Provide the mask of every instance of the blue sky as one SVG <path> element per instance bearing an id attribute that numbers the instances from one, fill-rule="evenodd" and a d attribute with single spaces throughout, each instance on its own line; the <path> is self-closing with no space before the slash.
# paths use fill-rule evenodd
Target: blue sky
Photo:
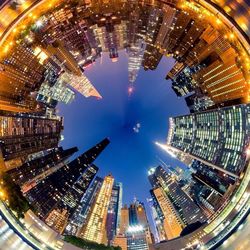
<path id="1" fill-rule="evenodd" d="M 107 54 L 104 54 L 103 58 L 84 71 L 93 84 L 101 94 L 103 98 L 100 100 L 91 97 L 87 98 L 77 95 L 75 100 L 69 105 L 59 105 L 59 114 L 64 116 L 64 141 L 60 144 L 66 148 L 76 146 L 79 148 L 79 154 L 93 146 L 104 138 L 109 136 L 111 143 L 94 163 L 100 168 L 98 175 L 103 176 L 112 173 L 116 180 L 123 183 L 123 204 L 129 204 L 135 196 L 144 203 L 149 195 L 150 186 L 147 177 L 147 170 L 152 166 L 157 166 L 159 163 L 159 158 L 174 167 L 182 165 L 156 147 L 154 141 L 166 142 L 169 117 L 188 113 L 184 98 L 178 99 L 171 88 L 171 83 L 165 80 L 165 76 L 172 66 L 174 62 L 171 58 L 164 57 L 158 67 L 155 71 L 144 71 L 142 68 L 134 85 L 134 91 L 132 95 L 128 97 L 128 58 L 126 52 L 122 51 L 119 54 L 119 60 L 115 63 L 111 62 Z M 141 123 L 138 134 L 132 128 L 138 123 Z"/>

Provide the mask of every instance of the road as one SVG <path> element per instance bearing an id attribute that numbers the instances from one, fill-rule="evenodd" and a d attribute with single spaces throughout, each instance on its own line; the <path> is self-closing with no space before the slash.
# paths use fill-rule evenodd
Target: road
<path id="1" fill-rule="evenodd" d="M 250 215 L 249 215 L 245 223 L 239 227 L 237 231 L 227 240 L 226 240 L 223 244 L 219 249 L 220 250 L 246 250 L 250 249 Z"/>

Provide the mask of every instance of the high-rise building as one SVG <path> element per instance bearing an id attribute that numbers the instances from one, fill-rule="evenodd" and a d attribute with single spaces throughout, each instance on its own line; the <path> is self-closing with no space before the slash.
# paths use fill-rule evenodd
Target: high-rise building
<path id="1" fill-rule="evenodd" d="M 208 109 L 212 109 L 213 108 L 215 104 L 211 99 L 210 97 L 203 95 L 204 96 L 200 96 L 195 93 L 186 97 L 185 96 L 185 101 L 191 113 L 204 111 Z"/>
<path id="2" fill-rule="evenodd" d="M 68 164 L 66 164 L 50 175 L 39 183 L 25 194 L 27 198 L 30 202 L 35 208 L 39 217 L 46 218 L 53 208 L 57 207 L 56 206 L 65 208 L 71 213 L 73 212 L 82 195 L 83 195 L 93 179 L 98 169 L 97 167 L 91 164 L 99 155 L 105 148 L 109 144 L 109 140 L 106 138 L 95 146 L 90 149 Z M 77 200 L 73 200 L 76 198 Z"/>
<path id="3" fill-rule="evenodd" d="M 30 94 L 34 91 L 38 90 L 43 81 L 44 76 L 45 68 L 39 61 L 32 48 L 29 47 L 24 44 L 18 44 L 0 63 L 0 75 L 1 79 L 0 94 L 0 108 L 3 110 L 15 112 L 24 112 L 39 111 L 40 107 L 35 100 Z"/>
<path id="4" fill-rule="evenodd" d="M 142 39 L 138 39 L 136 43 L 137 44 L 132 44 L 128 50 L 128 65 L 129 81 L 130 83 L 134 83 L 138 75 L 138 73 L 140 69 L 144 53 L 145 47 L 144 41 Z"/>
<path id="5" fill-rule="evenodd" d="M 70 217 L 67 225 L 65 229 L 64 233 L 68 235 L 74 235 L 79 236 L 81 233 L 81 229 L 86 222 L 89 216 L 92 207 L 100 190 L 103 180 L 103 179 L 97 176 L 93 181 L 91 185 L 87 190 L 83 196 L 78 206 L 75 210 L 71 217 Z"/>
<path id="6" fill-rule="evenodd" d="M 142 64 L 144 68 L 144 70 L 149 70 L 147 69 L 154 70 L 155 70 L 159 64 L 163 55 L 162 54 L 157 48 L 151 45 L 147 45 L 144 55 L 143 59 L 143 63 Z"/>
<path id="7" fill-rule="evenodd" d="M 183 96 L 185 96 L 191 93 L 195 90 L 195 82 L 192 77 L 193 71 L 193 70 L 187 67 L 186 66 L 172 81 L 172 88 L 178 97 Z"/>
<path id="8" fill-rule="evenodd" d="M 220 58 L 211 63 L 206 67 L 197 72 L 195 76 L 196 84 L 198 84 L 206 95 L 210 97 L 215 103 L 220 103 L 232 100 L 241 98 L 243 100 L 248 94 L 248 85 L 246 80 L 241 69 L 237 64 L 237 54 L 233 48 L 230 48 L 224 52 L 220 56 Z"/>
<path id="9" fill-rule="evenodd" d="M 63 231 L 66 225 L 68 217 L 68 213 L 67 209 L 59 210 L 61 209 L 53 209 L 46 219 L 45 222 L 45 223 L 53 229 L 61 234 L 62 234 Z"/>
<path id="10" fill-rule="evenodd" d="M 155 231 L 155 242 L 159 242 L 167 239 L 166 233 L 164 228 L 164 224 L 163 223 L 165 218 L 157 200 L 153 192 L 153 190 L 150 190 L 151 198 L 150 198 L 147 200 L 151 211 L 151 215 L 153 220 L 153 223 Z"/>
<path id="11" fill-rule="evenodd" d="M 135 232 L 132 228 L 131 230 L 133 231 L 127 233 L 127 249 L 130 250 L 149 250 L 149 247 L 146 240 L 145 234 L 143 230 L 144 229 L 135 229 Z"/>
<path id="12" fill-rule="evenodd" d="M 118 234 L 120 235 L 116 235 L 115 237 L 112 245 L 116 247 L 118 247 L 118 246 L 123 250 L 127 250 L 128 248 L 127 242 L 127 238 L 126 236 L 121 234 L 122 235 Z"/>
<path id="13" fill-rule="evenodd" d="M 162 24 L 163 16 L 163 10 L 157 7 L 153 7 L 151 8 L 150 8 L 147 26 L 146 33 L 146 37 L 145 41 L 147 45 L 144 53 L 142 65 L 145 71 L 146 69 L 155 70 L 160 62 L 161 58 L 162 58 L 162 54 L 158 48 L 155 45 L 158 33 Z"/>
<path id="14" fill-rule="evenodd" d="M 250 105 L 241 105 L 221 108 L 216 110 L 207 111 L 173 118 L 170 118 L 170 124 L 167 144 L 179 151 L 184 153 L 206 164 L 206 165 L 219 170 L 236 178 L 244 168 L 246 160 L 246 146 L 248 145 L 249 135 L 248 136 L 249 123 L 247 118 L 249 115 Z"/>
<path id="15" fill-rule="evenodd" d="M 152 233 L 150 228 L 149 223 L 146 212 L 145 207 L 143 203 L 139 203 L 137 207 L 137 216 L 139 225 L 140 225 L 144 228 L 146 240 L 147 244 L 150 245 L 152 244 L 154 240 L 152 236 Z"/>
<path id="16" fill-rule="evenodd" d="M 28 161 L 21 166 L 17 168 L 12 169 L 8 172 L 11 176 L 14 181 L 20 186 L 26 186 L 22 188 L 24 193 L 27 188 L 30 188 L 37 184 L 40 181 L 45 178 L 64 164 L 66 160 L 78 151 L 77 147 L 70 148 L 65 150 L 61 146 L 48 151 L 48 152 L 35 159 Z"/>
<path id="17" fill-rule="evenodd" d="M 167 196 L 168 200 L 166 199 L 162 200 L 165 202 L 170 201 L 175 209 L 184 225 L 192 224 L 198 221 L 203 222 L 207 219 L 203 214 L 199 208 L 195 203 L 181 188 L 175 177 L 169 172 L 171 171 L 166 171 L 163 167 L 159 166 L 153 171 L 149 173 L 149 180 L 153 188 L 157 188 L 161 187 L 164 191 Z M 158 191 L 157 195 L 159 195 L 161 192 Z M 154 174 L 154 178 L 150 177 Z"/>
<path id="18" fill-rule="evenodd" d="M 128 207 L 124 206 L 121 210 L 121 214 L 119 234 L 117 234 L 114 240 L 113 245 L 122 247 L 123 249 L 138 250 L 136 249 L 148 250 L 150 246 L 154 241 L 150 228 L 148 220 L 145 209 L 144 204 L 136 200 Z"/>
<path id="19" fill-rule="evenodd" d="M 173 19 L 173 21 L 171 31 L 168 36 L 169 37 L 165 38 L 165 43 L 166 47 L 165 48 L 169 53 L 173 53 L 176 52 L 175 49 L 181 41 L 183 37 L 184 37 L 192 22 L 192 20 L 188 13 L 183 11 L 177 10 Z"/>
<path id="20" fill-rule="evenodd" d="M 125 206 L 121 208 L 120 222 L 119 233 L 119 234 L 124 235 L 125 235 L 126 232 L 129 226 L 129 210 L 127 206 L 125 204 Z"/>
<path id="21" fill-rule="evenodd" d="M 84 96 L 87 97 L 93 96 L 98 98 L 102 98 L 102 96 L 100 94 L 91 83 L 89 80 L 83 73 L 79 76 L 65 72 L 59 78 L 67 83 L 74 89 Z"/>
<path id="22" fill-rule="evenodd" d="M 55 40 L 52 44 L 51 44 L 46 47 L 45 51 L 48 55 L 53 61 L 67 72 L 74 75 L 81 76 L 81 74 L 82 72 L 73 56 L 72 55 L 65 47 L 62 41 Z"/>
<path id="23" fill-rule="evenodd" d="M 57 147 L 60 139 L 60 135 L 63 128 L 62 119 L 57 117 L 50 119 L 42 117 L 36 117 L 25 115 L 9 115 L 0 117 L 0 138 L 2 154 L 5 161 L 6 171 L 11 169 L 22 165 L 27 159 L 28 155 L 33 153 L 52 148 Z"/>
<path id="24" fill-rule="evenodd" d="M 37 99 L 36 97 L 37 100 L 46 104 L 49 104 L 54 101 L 58 102 L 62 102 L 66 104 L 67 104 L 71 103 L 74 99 L 75 97 L 75 93 L 71 89 L 67 87 L 66 83 L 61 80 L 58 80 L 52 87 L 48 82 L 44 82 L 41 86 L 38 92 Z"/>
<path id="25" fill-rule="evenodd" d="M 163 21 L 156 39 L 156 46 L 160 48 L 164 51 L 167 46 L 166 42 L 168 41 L 168 37 L 170 32 L 172 31 L 172 27 L 174 19 L 176 13 L 176 9 L 171 7 L 168 5 L 164 5 L 163 8 L 164 13 L 163 16 Z"/>
<path id="26" fill-rule="evenodd" d="M 184 224 L 174 206 L 170 199 L 161 187 L 153 189 L 153 191 L 154 195 L 159 205 L 164 216 L 163 225 L 164 230 L 166 235 L 166 239 L 164 240 L 170 240 L 179 236 L 184 226 Z"/>
<path id="27" fill-rule="evenodd" d="M 108 242 L 106 227 L 106 226 L 108 211 L 109 206 L 112 195 L 112 191 L 114 182 L 114 178 L 110 175 L 109 175 L 104 178 L 102 185 L 92 209 L 91 213 L 87 222 L 85 226 L 84 225 L 85 228 L 79 236 L 87 240 L 99 243 L 107 244 Z"/>
<path id="28" fill-rule="evenodd" d="M 69 213 L 69 217 L 71 217 L 76 209 L 81 199 L 85 193 L 94 178 L 97 173 L 99 169 L 93 164 L 89 164 L 87 168 L 73 184 L 67 191 L 63 197 L 62 196 L 61 202 L 57 205 L 58 207 L 67 208 L 67 209 Z M 68 164 L 70 168 L 74 167 L 73 168 L 78 166 L 80 164 L 76 161 L 72 161 L 72 162 Z"/>
<path id="29" fill-rule="evenodd" d="M 207 166 L 203 163 L 196 160 L 195 159 L 190 167 L 196 171 L 192 173 L 192 177 L 197 181 L 204 185 L 206 185 L 211 189 L 217 192 L 221 195 L 224 195 L 229 187 L 229 186 L 234 184 L 235 183 L 235 179 L 228 176 L 224 174 L 217 170 Z"/>
<path id="30" fill-rule="evenodd" d="M 118 232 L 120 216 L 120 212 L 122 204 L 121 205 L 122 199 L 122 184 L 120 183 L 115 183 L 113 186 L 110 203 L 109 204 L 107 218 L 106 226 L 107 236 L 109 244 L 111 243 L 115 236 Z"/>

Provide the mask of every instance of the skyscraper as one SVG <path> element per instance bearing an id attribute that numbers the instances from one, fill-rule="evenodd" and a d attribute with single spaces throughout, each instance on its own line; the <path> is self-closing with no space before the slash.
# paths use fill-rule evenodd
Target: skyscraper
<path id="1" fill-rule="evenodd" d="M 0 63 L 0 75 L 1 79 L 0 94 L 0 108 L 3 110 L 15 112 L 32 112 L 39 111 L 40 107 L 35 100 L 30 94 L 34 91 L 38 90 L 43 81 L 44 76 L 45 68 L 39 61 L 34 53 L 33 49 L 23 43 L 16 46 L 10 52 Z"/>
<path id="2" fill-rule="evenodd" d="M 80 200 L 93 179 L 98 169 L 95 165 L 90 165 L 99 155 L 105 148 L 109 144 L 109 140 L 106 138 L 95 146 L 90 149 L 68 164 L 66 164 L 55 172 L 50 175 L 29 191 L 25 194 L 31 204 L 35 207 L 38 214 L 40 218 L 46 218 L 51 211 L 58 206 L 59 207 L 66 207 L 69 212 L 72 213 L 76 207 Z"/>
<path id="3" fill-rule="evenodd" d="M 151 215 L 153 220 L 153 223 L 155 231 L 155 242 L 159 242 L 167 239 L 166 233 L 164 228 L 164 224 L 163 223 L 165 218 L 158 202 L 153 192 L 153 189 L 150 190 L 151 197 L 147 200 L 151 211 Z"/>
<path id="4" fill-rule="evenodd" d="M 134 83 L 138 75 L 138 73 L 140 69 L 144 53 L 145 47 L 144 42 L 142 39 L 138 39 L 136 43 L 137 44 L 132 44 L 128 50 L 128 57 L 129 55 L 128 62 L 129 81 L 130 83 Z"/>
<path id="5" fill-rule="evenodd" d="M 122 198 L 122 184 L 120 183 L 115 183 L 113 186 L 111 197 L 108 210 L 106 226 L 107 236 L 109 244 L 111 243 L 115 236 L 118 232 L 119 222 L 120 218 L 120 214 Z"/>
<path id="6" fill-rule="evenodd" d="M 163 189 L 161 190 L 157 190 L 157 194 L 153 191 L 155 197 L 161 198 L 161 203 L 166 203 L 164 206 L 164 210 L 166 205 L 170 209 L 172 205 L 176 210 L 175 214 L 178 214 L 179 218 L 180 226 L 182 220 L 183 225 L 186 225 L 194 223 L 198 221 L 203 222 L 207 219 L 203 214 L 199 208 L 191 198 L 183 191 L 173 175 L 168 171 L 166 171 L 163 167 L 159 166 L 153 172 L 149 173 L 149 180 L 151 184 L 154 189 L 159 188 Z M 162 195 L 162 190 L 164 191 L 164 198 Z M 153 174 L 154 178 L 151 177 Z M 162 213 L 164 215 L 163 210 Z M 178 221 L 178 219 L 175 220 Z"/>
<path id="7" fill-rule="evenodd" d="M 53 101 L 62 102 L 66 104 L 67 104 L 71 103 L 74 99 L 75 97 L 75 93 L 71 89 L 67 87 L 66 83 L 61 80 L 58 80 L 52 87 L 48 82 L 44 82 L 41 86 L 38 92 L 37 98 L 36 99 L 46 104 L 50 104 L 52 99 Z"/>
<path id="8" fill-rule="evenodd" d="M 87 97 L 93 96 L 98 98 L 102 98 L 102 96 L 100 94 L 91 83 L 89 80 L 83 73 L 79 76 L 65 72 L 59 78 L 67 83 L 74 89 L 84 96 Z"/>
<path id="9" fill-rule="evenodd" d="M 38 117 L 26 115 L 9 115 L 7 116 L 0 116 L 0 136 L 1 148 L 7 170 L 20 166 L 25 162 L 28 156 L 33 153 L 52 148 L 57 147 L 60 139 L 60 135 L 63 128 L 62 119 L 57 117 L 53 119 L 49 119 L 44 117 Z"/>
<path id="10" fill-rule="evenodd" d="M 161 187 L 153 189 L 153 191 L 154 195 L 159 205 L 161 210 L 164 217 L 163 224 L 163 226 L 166 236 L 165 240 L 170 240 L 179 236 L 181 232 L 184 227 L 184 224 L 174 206 L 171 201 L 167 195 Z"/>
<path id="11" fill-rule="evenodd" d="M 52 44 L 50 44 L 46 47 L 45 51 L 52 60 L 61 67 L 67 72 L 74 75 L 81 76 L 81 72 L 82 73 L 76 61 L 72 55 L 65 47 L 62 41 L 55 40 Z"/>
<path id="12" fill-rule="evenodd" d="M 100 168 L 97 167 L 93 164 L 89 164 L 86 169 L 67 191 L 63 197 L 62 196 L 61 202 L 56 206 L 59 207 L 65 208 L 67 209 L 69 213 L 69 217 L 71 217 L 76 209 L 81 199 L 85 193 L 94 178 Z M 69 163 L 69 167 L 71 168 L 76 166 L 80 164 L 79 163 L 75 161 L 76 162 L 72 161 L 74 162 Z"/>
<path id="13" fill-rule="evenodd" d="M 83 196 L 80 202 L 72 215 L 69 219 L 68 223 L 65 229 L 64 233 L 68 235 L 74 235 L 78 236 L 81 234 L 81 230 L 86 222 L 90 214 L 92 206 L 95 201 L 98 194 L 102 185 L 103 179 L 97 176 L 93 181 L 91 185 L 87 190 Z"/>
<path id="14" fill-rule="evenodd" d="M 125 206 L 121 209 L 121 216 L 119 234 L 117 234 L 115 238 L 113 243 L 115 246 L 119 246 L 123 249 L 128 249 L 133 250 L 140 249 L 144 250 L 149 249 L 149 246 L 154 242 L 150 228 L 144 205 L 144 204 L 140 202 L 135 199 L 133 203 L 129 207 Z"/>
<path id="15" fill-rule="evenodd" d="M 92 209 L 91 213 L 83 231 L 80 236 L 81 237 L 87 240 L 93 241 L 99 243 L 107 244 L 108 242 L 106 227 L 107 218 L 110 201 L 112 195 L 112 191 L 114 182 L 114 178 L 110 175 L 109 175 L 105 177 L 100 190 L 96 199 L 96 201 Z"/>
<path id="16" fill-rule="evenodd" d="M 167 144 L 176 149 L 206 164 L 206 165 L 219 170 L 236 178 L 244 168 L 246 160 L 246 147 L 248 144 L 249 136 L 248 132 L 249 126 L 248 116 L 250 111 L 250 105 L 238 105 L 209 111 L 171 118 Z"/>
<path id="17" fill-rule="evenodd" d="M 46 154 L 39 157 L 30 161 L 28 161 L 21 166 L 13 169 L 8 172 L 16 183 L 22 187 L 24 185 L 27 187 L 23 189 L 24 193 L 27 188 L 30 188 L 35 185 L 40 181 L 63 165 L 68 158 L 78 151 L 76 147 L 64 150 L 61 146 L 47 151 Z"/>
<path id="18" fill-rule="evenodd" d="M 216 103 L 220 103 L 236 99 L 244 99 L 244 97 L 248 95 L 248 85 L 246 80 L 241 69 L 237 64 L 237 54 L 233 48 L 229 48 L 220 55 L 220 58 L 211 63 L 205 68 L 198 71 L 194 77 L 198 85 L 200 85 L 204 93 L 208 96 Z"/>
<path id="19" fill-rule="evenodd" d="M 63 210 L 58 209 L 54 209 L 49 215 L 46 219 L 45 222 L 45 223 L 53 229 L 61 234 L 62 234 L 63 231 L 66 225 L 68 217 L 68 213 L 67 209 L 61 209 Z"/>
<path id="20" fill-rule="evenodd" d="M 120 222 L 119 233 L 119 234 L 124 235 L 125 235 L 126 232 L 129 226 L 129 210 L 127 206 L 125 204 L 125 206 L 121 208 Z"/>

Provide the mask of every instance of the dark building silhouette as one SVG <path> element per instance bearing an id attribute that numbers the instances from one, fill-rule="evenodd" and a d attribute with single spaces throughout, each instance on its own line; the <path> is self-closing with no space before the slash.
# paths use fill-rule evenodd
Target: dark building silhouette
<path id="1" fill-rule="evenodd" d="M 93 179 L 98 170 L 96 166 L 91 163 L 94 161 L 106 147 L 106 146 L 111 142 L 107 138 L 102 141 L 69 163 L 65 165 L 49 176 L 33 188 L 26 193 L 26 196 L 32 205 L 35 209 L 40 218 L 45 218 L 55 208 L 63 206 L 68 208 L 72 212 Z"/>

